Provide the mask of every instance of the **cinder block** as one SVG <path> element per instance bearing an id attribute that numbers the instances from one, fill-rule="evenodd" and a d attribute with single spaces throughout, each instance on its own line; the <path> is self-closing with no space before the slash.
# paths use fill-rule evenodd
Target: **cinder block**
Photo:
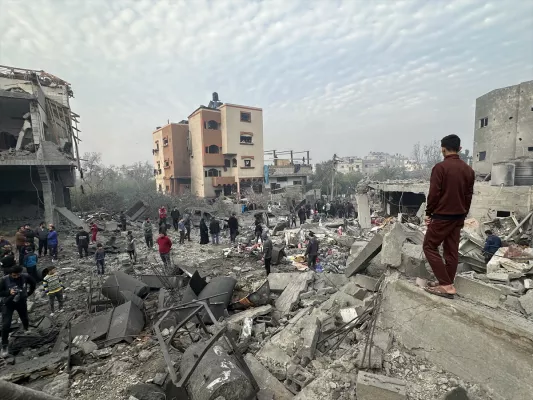
<path id="1" fill-rule="evenodd" d="M 287 373 L 287 378 L 285 381 L 285 385 L 287 389 L 296 395 L 305 387 L 311 382 L 313 381 L 314 377 L 309 371 L 302 367 L 298 365 L 293 364 L 288 368 Z"/>
<path id="2" fill-rule="evenodd" d="M 406 391 L 406 382 L 398 379 L 369 373 L 360 370 L 358 373 L 356 389 L 357 400 L 407 400 Z"/>

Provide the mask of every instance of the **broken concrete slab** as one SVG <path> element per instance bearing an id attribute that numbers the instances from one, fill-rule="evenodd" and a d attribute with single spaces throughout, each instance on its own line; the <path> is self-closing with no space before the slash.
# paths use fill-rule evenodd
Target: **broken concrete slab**
<path id="1" fill-rule="evenodd" d="M 526 314 L 526 315 L 530 316 L 533 315 L 533 291 L 529 290 L 526 294 L 520 297 L 519 300 L 521 306 L 524 310 Z"/>
<path id="2" fill-rule="evenodd" d="M 284 380 L 287 376 L 287 370 L 291 362 L 291 358 L 279 347 L 275 345 L 270 342 L 267 342 L 256 355 L 257 358 L 264 367 L 275 377 L 279 380 Z"/>
<path id="3" fill-rule="evenodd" d="M 384 358 L 384 354 L 382 350 L 375 346 L 368 346 L 366 353 L 364 353 L 365 346 L 364 345 L 357 355 L 355 360 L 355 364 L 358 369 L 381 369 L 383 365 Z"/>
<path id="4" fill-rule="evenodd" d="M 380 256 L 381 256 L 381 264 L 388 265 L 394 267 L 399 267 L 402 262 L 402 247 L 408 239 L 419 245 L 423 243 L 424 235 L 419 229 L 413 229 L 406 225 L 399 222 L 396 222 L 390 231 L 383 237 L 383 245 Z"/>
<path id="5" fill-rule="evenodd" d="M 317 274 L 319 275 L 315 278 L 315 282 L 322 282 L 322 278 L 325 282 L 325 283 L 324 287 L 333 285 L 335 287 L 339 288 L 343 286 L 349 282 L 349 279 L 344 274 L 330 273 L 324 273 L 320 274 Z"/>
<path id="6" fill-rule="evenodd" d="M 52 353 L 13 365 L 0 370 L 0 379 L 15 383 L 21 380 L 24 380 L 28 378 L 33 374 L 37 374 L 39 375 L 42 370 L 44 375 L 50 375 L 50 373 L 56 370 L 64 363 L 68 356 L 68 351 L 61 351 L 63 352 Z M 74 352 L 78 352 L 77 348 Z"/>
<path id="7" fill-rule="evenodd" d="M 267 315 L 272 311 L 273 307 L 269 305 L 251 308 L 242 312 L 240 312 L 229 317 L 225 320 L 230 324 L 241 324 L 245 319 L 250 318 L 254 319 L 260 316 Z"/>
<path id="8" fill-rule="evenodd" d="M 364 299 L 367 293 L 367 290 L 363 289 L 360 287 L 354 282 L 349 282 L 341 288 L 341 291 L 357 299 L 362 300 Z"/>
<path id="9" fill-rule="evenodd" d="M 452 301 L 429 294 L 406 281 L 395 280 L 393 275 L 384 287 L 378 323 L 381 328 L 393 331 L 395 340 L 400 344 L 443 369 L 473 384 L 481 385 L 498 399 L 530 399 L 533 392 L 533 382 L 530 378 L 533 374 L 533 364 L 530 359 L 533 352 L 533 322 L 527 320 L 521 316 L 495 309 L 477 306 L 458 297 Z M 449 347 L 452 340 L 453 348 Z"/>
<path id="10" fill-rule="evenodd" d="M 89 227 L 86 222 L 82 220 L 76 215 L 66 207 L 61 207 L 55 206 L 55 210 L 64 217 L 71 223 L 75 226 L 78 227 L 82 227 L 85 231 L 89 231 Z"/>
<path id="11" fill-rule="evenodd" d="M 376 330 L 373 335 L 372 342 L 372 344 L 380 349 L 385 353 L 387 353 L 391 347 L 393 341 L 393 337 L 390 331 L 386 331 Z"/>
<path id="12" fill-rule="evenodd" d="M 328 312 L 334 309 L 334 308 L 338 309 L 345 308 L 349 306 L 363 307 L 363 302 L 341 291 L 339 291 L 333 295 L 320 306 L 319 309 L 324 312 Z"/>
<path id="13" fill-rule="evenodd" d="M 468 299 L 479 302 L 490 307 L 495 308 L 500 304 L 500 298 L 502 294 L 501 290 L 493 286 L 474 279 L 462 276 L 457 276 L 454 283 L 458 294 Z"/>
<path id="14" fill-rule="evenodd" d="M 278 293 L 282 293 L 290 282 L 294 280 L 301 273 L 270 273 L 268 276 L 268 280 L 271 292 Z"/>
<path id="15" fill-rule="evenodd" d="M 269 390 L 273 392 L 275 400 L 291 400 L 293 396 L 278 379 L 271 374 L 252 354 L 248 353 L 244 358 L 252 374 L 256 380 L 258 385 L 261 390 Z"/>
<path id="16" fill-rule="evenodd" d="M 303 365 L 307 365 L 310 361 L 314 359 L 318 339 L 320 335 L 321 328 L 321 324 L 318 318 L 317 318 L 312 315 L 303 320 L 303 324 L 300 335 L 302 343 L 300 348 L 297 353 L 297 356 L 301 358 Z"/>
<path id="17" fill-rule="evenodd" d="M 377 285 L 379 281 L 378 279 L 365 275 L 359 274 L 354 277 L 350 279 L 357 284 L 359 286 L 369 291 L 374 292 L 378 290 Z"/>
<path id="18" fill-rule="evenodd" d="M 339 394 L 346 394 L 354 392 L 355 384 L 355 374 L 350 374 L 342 373 L 332 370 L 323 370 L 323 373 L 317 377 L 310 383 L 304 387 L 302 391 L 295 396 L 293 400 L 333 400 L 339 398 Z M 344 383 L 341 389 L 336 382 L 344 382 Z M 349 397 L 340 397 L 344 399 Z M 341 393 L 342 389 L 345 393 Z"/>
<path id="19" fill-rule="evenodd" d="M 341 246 L 348 247 L 346 248 L 351 248 L 351 247 L 355 241 L 355 237 L 347 235 L 339 235 L 341 236 L 336 236 L 335 239 L 338 245 Z"/>
<path id="20" fill-rule="evenodd" d="M 349 263 L 347 261 L 347 267 L 345 270 L 345 275 L 349 277 L 360 272 L 365 270 L 375 256 L 381 252 L 382 246 L 383 238 L 380 234 L 376 234 L 370 241 L 362 251 Z"/>
<path id="21" fill-rule="evenodd" d="M 287 313 L 295 309 L 299 301 L 300 294 L 306 291 L 309 284 L 313 281 L 314 277 L 314 272 L 308 271 L 300 274 L 292 281 L 289 284 L 278 298 L 275 303 L 276 309 L 283 313 Z"/>
<path id="22" fill-rule="evenodd" d="M 356 390 L 357 400 L 406 400 L 406 382 L 395 378 L 370 373 L 363 371 L 358 371 Z"/>

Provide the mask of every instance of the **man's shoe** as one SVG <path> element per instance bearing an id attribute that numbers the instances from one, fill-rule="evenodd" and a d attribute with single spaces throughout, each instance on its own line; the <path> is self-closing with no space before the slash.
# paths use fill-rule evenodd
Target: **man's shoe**
<path id="1" fill-rule="evenodd" d="M 8 347 L 6 346 L 2 346 L 2 349 L 0 353 L 0 357 L 4 358 L 8 357 L 9 353 L 8 351 Z"/>

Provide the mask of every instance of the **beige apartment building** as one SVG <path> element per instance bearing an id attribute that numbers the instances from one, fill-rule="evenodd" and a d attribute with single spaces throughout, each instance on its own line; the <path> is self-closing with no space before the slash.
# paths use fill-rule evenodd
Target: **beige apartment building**
<path id="1" fill-rule="evenodd" d="M 172 147 L 173 156 L 164 155 L 164 160 L 154 157 L 154 163 L 160 162 L 154 167 L 159 171 L 158 165 L 167 165 L 171 160 L 173 164 L 183 166 L 188 163 L 190 172 L 190 189 L 192 193 L 200 197 L 214 198 L 223 195 L 227 196 L 240 194 L 245 195 L 246 191 L 250 189 L 260 193 L 263 189 L 264 180 L 263 171 L 264 160 L 263 145 L 263 126 L 262 109 L 253 107 L 222 103 L 218 99 L 218 95 L 214 93 L 213 98 L 208 107 L 201 106 L 188 117 L 188 124 L 171 124 L 187 127 L 187 133 L 186 146 Z M 156 174 L 156 179 L 159 190 L 170 193 L 177 194 L 182 192 L 173 190 L 171 185 L 161 183 Z M 185 178 L 175 184 L 181 190 L 185 190 Z M 154 147 L 156 138 L 162 140 L 158 134 L 164 127 L 154 133 Z"/>

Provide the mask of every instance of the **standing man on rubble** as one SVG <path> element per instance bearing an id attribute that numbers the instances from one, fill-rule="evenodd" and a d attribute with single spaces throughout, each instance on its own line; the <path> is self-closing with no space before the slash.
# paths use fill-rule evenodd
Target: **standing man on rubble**
<path id="1" fill-rule="evenodd" d="M 228 220 L 228 226 L 230 234 L 230 241 L 231 243 L 235 243 L 236 237 L 238 232 L 239 224 L 238 220 L 236 217 L 236 213 L 232 213 L 232 215 Z"/>
<path id="2" fill-rule="evenodd" d="M 15 242 L 18 255 L 19 256 L 18 263 L 21 267 L 23 265 L 23 261 L 25 250 L 25 245 L 26 239 L 23 226 L 21 226 L 15 235 Z"/>
<path id="3" fill-rule="evenodd" d="M 310 232 L 309 235 L 310 239 L 305 252 L 304 257 L 307 257 L 308 267 L 310 269 L 314 271 L 316 270 L 316 265 L 318 254 L 319 249 L 319 245 L 317 240 L 313 232 Z"/>
<path id="4" fill-rule="evenodd" d="M 163 233 L 160 233 L 157 242 L 159 250 L 160 257 L 163 262 L 164 266 L 168 268 L 171 267 L 170 250 L 171 252 L 172 244 L 170 238 Z"/>
<path id="5" fill-rule="evenodd" d="M 300 207 L 298 211 L 298 215 L 300 222 L 300 226 L 304 224 L 306 219 L 306 211 L 304 207 Z"/>
<path id="6" fill-rule="evenodd" d="M 49 225 L 49 231 L 47 239 L 48 247 L 50 251 L 50 254 L 52 258 L 52 261 L 57 261 L 58 255 L 57 249 L 58 247 L 58 235 L 54 225 L 50 224 Z"/>
<path id="7" fill-rule="evenodd" d="M 36 235 L 35 231 L 32 230 L 29 224 L 26 224 L 25 226 L 24 233 L 26 238 L 26 242 L 27 242 L 31 243 L 29 244 L 35 246 L 34 240 Z"/>
<path id="8" fill-rule="evenodd" d="M 147 247 L 151 249 L 154 245 L 153 236 L 153 229 L 152 224 L 150 220 L 150 218 L 145 218 L 147 219 L 143 222 L 142 229 L 143 227 L 144 236 Z"/>
<path id="9" fill-rule="evenodd" d="M 46 227 L 46 226 L 45 222 L 41 222 L 38 229 L 37 230 L 37 234 L 39 242 L 38 245 L 38 253 L 39 257 L 41 257 L 44 250 L 44 256 L 46 256 L 48 251 L 47 246 L 47 239 L 49 231 Z"/>
<path id="10" fill-rule="evenodd" d="M 177 231 L 180 218 L 180 213 L 177 207 L 174 207 L 172 211 L 171 212 L 171 216 L 173 224 L 174 229 Z"/>
<path id="11" fill-rule="evenodd" d="M 219 245 L 219 243 L 220 237 L 219 239 L 221 229 L 220 226 L 219 220 L 213 217 L 210 222 L 209 229 L 213 245 Z"/>
<path id="12" fill-rule="evenodd" d="M 265 233 L 264 235 L 263 233 L 263 247 L 264 265 L 266 272 L 267 278 L 270 273 L 270 270 L 272 258 L 273 245 L 272 241 L 269 236 Z"/>
<path id="13" fill-rule="evenodd" d="M 79 258 L 81 259 L 83 257 L 83 253 L 85 253 L 85 257 L 88 257 L 89 236 L 88 232 L 85 231 L 83 227 L 80 226 L 75 238 L 77 247 L 78 247 Z"/>
<path id="14" fill-rule="evenodd" d="M 191 224 L 190 213 L 186 211 L 183 219 L 186 231 L 185 237 L 186 237 L 188 241 L 191 241 L 190 235 L 191 229 Z"/>
<path id="15" fill-rule="evenodd" d="M 461 150 L 460 139 L 457 135 L 448 135 L 441 140 L 441 148 L 444 160 L 434 166 L 431 175 L 429 194 L 427 198 L 426 215 L 425 221 L 428 226 L 423 245 L 425 255 L 437 279 L 437 282 L 430 282 L 425 289 L 428 293 L 447 298 L 454 298 L 457 289 L 453 286 L 458 264 L 458 252 L 461 229 L 464 225 L 464 221 L 469 212 L 472 199 L 475 176 L 473 169 L 460 159 L 458 154 Z M 444 262 L 438 249 L 441 244 L 443 245 L 443 252 Z"/>
<path id="16" fill-rule="evenodd" d="M 13 314 L 16 310 L 24 328 L 27 333 L 29 330 L 29 323 L 27 303 L 27 298 L 32 295 L 36 287 L 36 283 L 32 277 L 25 273 L 22 273 L 22 267 L 18 266 L 14 266 L 9 270 L 9 274 L 0 280 L 0 296 L 2 304 L 2 347 L 0 356 L 4 358 L 8 356 L 8 343 Z"/>

